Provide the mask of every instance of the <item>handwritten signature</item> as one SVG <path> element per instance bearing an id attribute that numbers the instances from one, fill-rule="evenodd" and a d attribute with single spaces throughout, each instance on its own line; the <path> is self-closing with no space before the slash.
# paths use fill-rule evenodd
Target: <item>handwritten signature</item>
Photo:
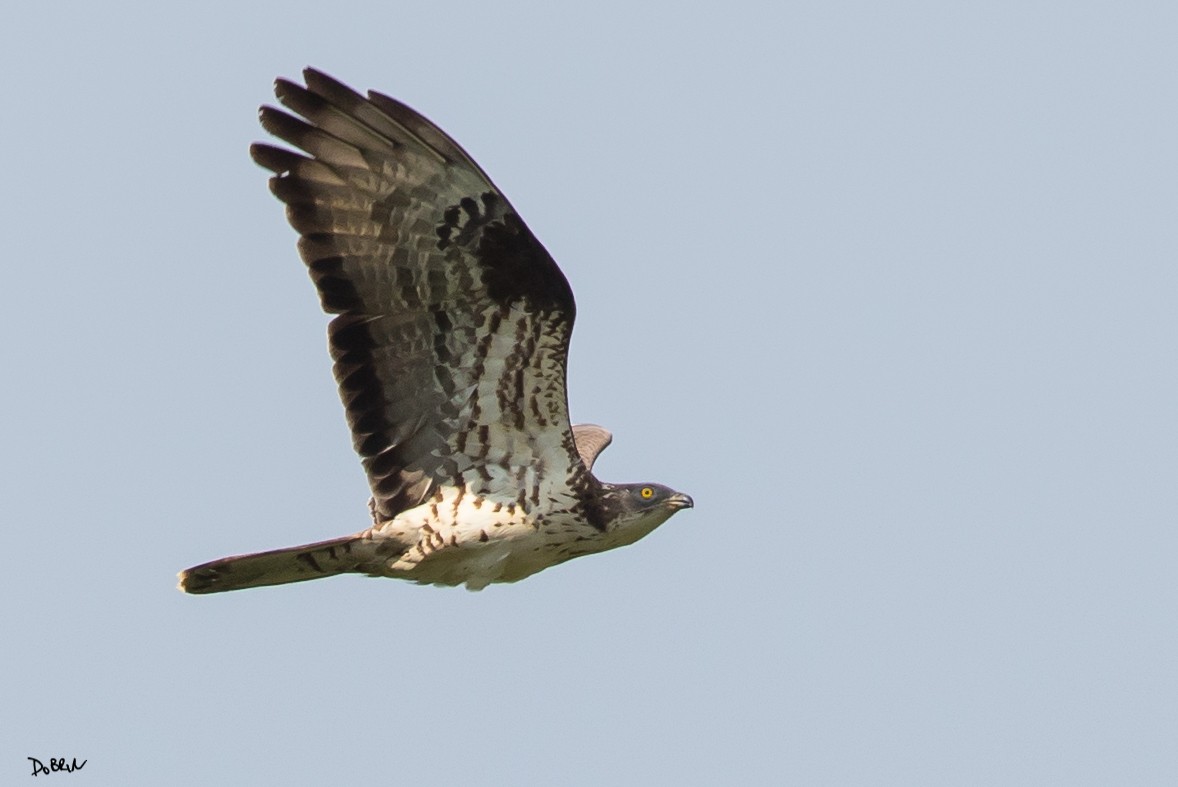
<path id="1" fill-rule="evenodd" d="M 79 764 L 75 756 L 67 765 L 65 758 L 51 758 L 48 766 L 35 757 L 27 757 L 33 764 L 32 776 L 36 776 L 53 772 L 72 772 L 80 769 L 85 766 L 88 760 L 84 760 Z"/>

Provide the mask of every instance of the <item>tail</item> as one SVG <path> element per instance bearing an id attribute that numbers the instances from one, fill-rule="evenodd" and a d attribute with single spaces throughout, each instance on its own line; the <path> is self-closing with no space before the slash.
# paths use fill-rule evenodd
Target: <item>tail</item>
<path id="1" fill-rule="evenodd" d="M 372 556 L 371 549 L 363 548 L 372 541 L 360 534 L 294 547 L 219 559 L 187 569 L 179 574 L 179 589 L 187 593 L 202 594 L 305 581 L 355 571 L 362 571 L 362 565 L 367 564 Z"/>

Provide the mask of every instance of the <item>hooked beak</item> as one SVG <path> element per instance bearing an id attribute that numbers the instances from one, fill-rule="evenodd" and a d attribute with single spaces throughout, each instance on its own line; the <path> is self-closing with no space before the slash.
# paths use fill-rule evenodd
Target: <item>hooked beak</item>
<path id="1" fill-rule="evenodd" d="M 685 494 L 677 493 L 666 499 L 666 504 L 673 509 L 677 510 L 689 508 L 693 508 L 693 501 L 691 497 Z"/>

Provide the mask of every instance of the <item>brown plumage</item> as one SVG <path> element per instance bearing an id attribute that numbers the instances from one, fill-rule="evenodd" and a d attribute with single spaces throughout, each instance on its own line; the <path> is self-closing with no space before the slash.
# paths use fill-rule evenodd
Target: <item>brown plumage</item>
<path id="1" fill-rule="evenodd" d="M 471 158 L 436 126 L 401 103 L 373 91 L 366 98 L 318 71 L 306 70 L 306 87 L 278 79 L 275 95 L 296 116 L 269 106 L 260 110 L 263 128 L 303 153 L 258 143 L 250 149 L 256 162 L 275 173 L 270 188 L 283 203 L 325 311 L 335 315 L 328 328 L 330 351 L 353 442 L 371 484 L 372 527 L 353 536 L 295 548 L 217 560 L 182 572 L 181 587 L 188 592 L 205 593 L 353 572 L 480 588 L 494 581 L 514 581 L 571 557 L 633 542 L 691 500 L 662 486 L 601 484 L 590 472 L 593 460 L 611 438 L 601 427 L 570 427 L 567 409 L 566 362 L 576 308 L 564 275 L 509 203 Z"/>

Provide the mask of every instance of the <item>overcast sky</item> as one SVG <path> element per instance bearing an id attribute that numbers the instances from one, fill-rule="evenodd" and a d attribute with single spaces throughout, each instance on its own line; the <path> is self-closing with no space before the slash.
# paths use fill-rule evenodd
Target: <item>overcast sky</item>
<path id="1" fill-rule="evenodd" d="M 729 3 L 644 10 L 629 3 L 287 3 L 23 5 L 3 23 L 3 260 L 7 339 L 0 343 L 4 668 L 0 673 L 0 783 L 28 782 L 32 757 L 85 759 L 83 771 L 48 778 L 73 785 L 322 784 L 1172 784 L 1178 781 L 1178 369 L 1178 7 L 1171 3 Z M 607 425 L 616 439 L 596 467 L 605 481 L 657 481 L 690 493 L 697 503 L 638 544 L 477 593 L 353 577 L 200 598 L 175 591 L 175 572 L 210 558 L 340 536 L 366 527 L 368 493 L 331 377 L 323 315 L 280 207 L 247 152 L 275 76 L 297 77 L 305 65 L 401 98 L 440 124 L 480 161 L 564 269 L 579 303 L 569 371 L 572 418 Z"/>

